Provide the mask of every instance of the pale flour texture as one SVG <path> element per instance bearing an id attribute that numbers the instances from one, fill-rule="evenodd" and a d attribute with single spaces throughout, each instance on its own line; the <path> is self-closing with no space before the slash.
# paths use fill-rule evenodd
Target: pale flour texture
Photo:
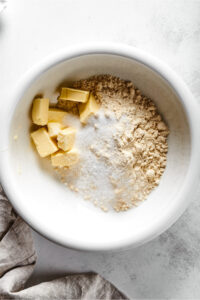
<path id="1" fill-rule="evenodd" d="M 116 211 L 123 211 L 138 205 L 139 202 L 145 200 L 149 194 L 158 184 L 166 166 L 167 154 L 168 148 L 167 141 L 167 137 L 169 133 L 167 126 L 158 112 L 156 107 L 153 101 L 142 95 L 141 91 L 135 88 L 132 82 L 108 75 L 99 75 L 88 79 L 75 82 L 72 87 L 91 91 L 94 95 L 96 99 L 101 105 L 101 109 L 95 116 L 90 119 L 89 123 L 85 126 L 78 125 L 77 147 L 80 152 L 80 164 L 72 168 L 60 171 L 62 180 L 73 191 L 81 194 L 85 200 L 89 200 L 106 211 L 113 207 Z M 72 107 L 75 113 L 76 108 Z M 61 102 L 58 106 L 62 106 Z"/>

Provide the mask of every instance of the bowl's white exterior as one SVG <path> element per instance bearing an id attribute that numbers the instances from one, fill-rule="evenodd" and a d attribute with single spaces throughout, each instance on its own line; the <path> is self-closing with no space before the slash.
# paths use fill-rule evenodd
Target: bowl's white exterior
<path id="1" fill-rule="evenodd" d="M 174 223 L 183 212 L 189 203 L 191 196 L 198 182 L 200 141 L 199 136 L 199 108 L 184 83 L 163 63 L 149 55 L 135 48 L 117 44 L 92 44 L 66 49 L 48 58 L 28 72 L 18 83 L 11 96 L 10 105 L 1 117 L 1 129 L 0 164 L 1 182 L 12 204 L 19 214 L 36 230 L 48 238 L 63 245 L 79 249 L 92 250 L 104 250 L 117 249 L 130 246 L 137 246 L 150 240 L 161 233 Z M 100 73 L 108 73 L 132 80 L 146 94 L 153 98 L 170 128 L 168 165 L 160 184 L 147 200 L 137 208 L 124 213 L 104 213 L 89 203 L 77 198 L 62 185 L 48 167 L 48 163 L 40 161 L 31 145 L 29 137 L 30 119 L 29 113 L 33 97 L 38 93 L 42 93 L 51 98 L 56 97 L 55 89 L 61 82 L 74 80 Z M 17 141 L 13 140 L 14 134 L 19 136 Z"/>

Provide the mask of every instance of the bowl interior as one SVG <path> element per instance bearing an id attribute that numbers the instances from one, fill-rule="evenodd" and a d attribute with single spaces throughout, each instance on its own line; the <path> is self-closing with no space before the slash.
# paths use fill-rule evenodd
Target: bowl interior
<path id="1" fill-rule="evenodd" d="M 156 222 L 162 221 L 166 216 L 169 207 L 173 205 L 186 177 L 190 158 L 190 150 L 191 146 L 190 133 L 187 117 L 180 100 L 173 89 L 169 85 L 158 73 L 136 60 L 115 55 L 107 54 L 89 54 L 63 61 L 51 67 L 38 76 L 36 80 L 26 89 L 15 110 L 10 129 L 10 135 L 8 167 L 12 177 L 12 184 L 16 197 L 15 206 L 22 215 L 35 228 L 48 237 L 68 246 L 92 249 L 104 249 L 132 243 L 138 243 L 147 230 L 151 230 Z M 78 197 L 67 189 L 58 179 L 47 162 L 39 159 L 30 141 L 29 132 L 31 124 L 30 111 L 32 100 L 36 94 L 42 94 L 52 100 L 57 98 L 56 88 L 62 83 L 84 78 L 96 74 L 104 74 L 115 75 L 131 81 L 146 95 L 153 99 L 168 125 L 170 129 L 170 133 L 168 141 L 169 147 L 167 166 L 160 184 L 140 206 L 123 213 L 110 212 L 106 214 L 88 202 Z M 19 135 L 17 140 L 12 139 L 14 135 Z"/>

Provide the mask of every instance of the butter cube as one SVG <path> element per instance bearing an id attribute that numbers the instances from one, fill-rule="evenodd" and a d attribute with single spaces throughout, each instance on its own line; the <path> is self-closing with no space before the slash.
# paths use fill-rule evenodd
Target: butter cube
<path id="1" fill-rule="evenodd" d="M 48 134 L 47 130 L 45 128 L 41 128 L 36 131 L 32 133 L 31 132 L 31 136 L 38 152 L 41 157 L 45 157 L 57 151 L 58 149 L 58 148 L 54 142 L 51 139 Z"/>
<path id="2" fill-rule="evenodd" d="M 90 92 L 89 91 L 85 91 L 76 89 L 68 88 L 62 88 L 60 98 L 59 96 L 59 100 L 68 100 L 76 102 L 80 102 L 84 103 L 88 100 Z"/>
<path id="3" fill-rule="evenodd" d="M 51 155 L 51 161 L 53 166 L 56 167 L 60 167 L 60 168 L 64 167 L 68 167 L 73 165 L 77 163 L 79 159 L 79 155 L 76 149 L 72 149 L 71 151 L 65 152 L 61 150 L 56 153 Z"/>
<path id="4" fill-rule="evenodd" d="M 80 121 L 85 124 L 90 116 L 98 111 L 100 107 L 98 103 L 96 102 L 95 98 L 91 93 L 88 102 L 84 104 L 80 104 L 79 107 Z"/>
<path id="5" fill-rule="evenodd" d="M 40 125 L 42 126 L 47 124 L 48 120 L 48 115 L 49 103 L 49 99 L 45 98 L 36 98 L 38 99 L 34 99 L 33 103 L 32 112 L 32 119 L 34 124 Z"/>
<path id="6" fill-rule="evenodd" d="M 50 122 L 47 124 L 49 136 L 52 138 L 53 138 L 57 137 L 60 131 L 63 127 L 60 123 L 56 122 Z"/>
<path id="7" fill-rule="evenodd" d="M 73 146 L 75 141 L 76 129 L 70 127 L 65 129 L 64 129 L 60 131 L 57 137 L 58 145 L 58 147 L 65 151 L 69 151 Z"/>
<path id="8" fill-rule="evenodd" d="M 62 124 L 63 123 L 63 119 L 68 115 L 68 113 L 60 109 L 52 108 L 50 108 L 48 112 L 48 122 L 57 122 Z"/>

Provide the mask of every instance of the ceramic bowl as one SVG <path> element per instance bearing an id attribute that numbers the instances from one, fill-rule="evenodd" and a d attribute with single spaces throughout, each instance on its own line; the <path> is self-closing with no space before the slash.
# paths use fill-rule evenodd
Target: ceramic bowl
<path id="1" fill-rule="evenodd" d="M 198 182 L 200 141 L 199 136 L 199 108 L 185 84 L 176 76 L 172 70 L 159 60 L 135 48 L 118 44 L 88 44 L 65 49 L 46 59 L 26 73 L 11 93 L 6 110 L 1 117 L 1 131 L 0 162 L 1 182 L 12 204 L 20 216 L 34 229 L 46 237 L 62 245 L 78 249 L 91 250 L 112 250 L 141 245 L 159 235 L 176 221 L 187 207 Z M 106 213 L 95 207 L 90 203 L 78 197 L 66 188 L 56 177 L 49 166 L 39 158 L 30 141 L 29 132 L 31 124 L 30 111 L 33 98 L 37 94 L 42 94 L 51 99 L 55 97 L 55 89 L 63 81 L 71 81 L 102 73 L 111 74 L 132 81 L 146 95 L 152 98 L 169 127 L 170 133 L 168 141 L 169 149 L 167 160 L 167 166 L 159 185 L 139 207 L 120 213 L 112 212 Z M 12 137 L 18 136 L 17 141 Z"/>

